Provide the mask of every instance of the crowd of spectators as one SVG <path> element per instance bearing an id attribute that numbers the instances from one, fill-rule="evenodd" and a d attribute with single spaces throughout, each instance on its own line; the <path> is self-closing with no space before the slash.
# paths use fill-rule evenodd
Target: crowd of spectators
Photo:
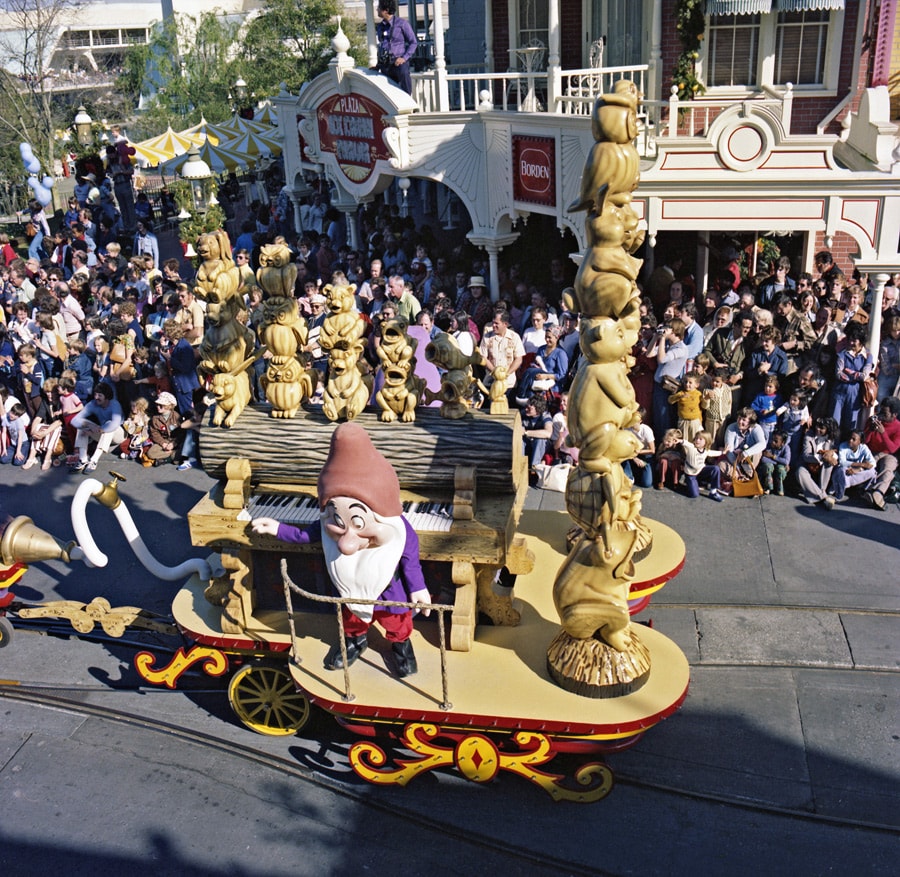
<path id="1" fill-rule="evenodd" d="M 702 484 L 716 500 L 726 493 L 736 467 L 752 466 L 772 494 L 790 491 L 829 507 L 844 498 L 847 487 L 866 487 L 870 501 L 881 509 L 890 491 L 900 439 L 895 399 L 900 368 L 900 315 L 897 285 L 888 285 L 883 297 L 883 340 L 876 356 L 865 347 L 872 296 L 865 275 L 848 282 L 826 251 L 816 255 L 816 273 L 792 276 L 790 261 L 782 258 L 765 277 L 747 278 L 741 273 L 739 253 L 726 254 L 715 286 L 699 297 L 675 258 L 641 279 L 641 332 L 631 376 L 641 413 L 633 428 L 642 446 L 628 473 L 643 486 L 675 486 L 696 497 Z M 159 263 L 159 243 L 152 232 L 153 217 L 140 204 L 138 233 L 122 241 L 109 238 L 75 198 L 57 235 L 45 235 L 40 257 L 23 259 L 1 248 L 0 380 L 5 410 L 1 461 L 46 468 L 67 460 L 76 471 L 91 471 L 105 451 L 152 465 L 172 461 L 186 468 L 198 465 L 195 430 L 207 396 L 196 369 L 206 310 L 178 258 Z M 433 233 L 384 205 L 361 208 L 356 235 L 347 235 L 346 218 L 316 192 L 300 212 L 305 231 L 295 236 L 284 205 L 261 206 L 232 231 L 233 253 L 242 277 L 246 324 L 257 333 L 263 322 L 265 295 L 254 279 L 261 247 L 281 236 L 292 247 L 298 271 L 294 297 L 310 331 L 304 357 L 322 371 L 328 362 L 316 340 L 326 315 L 324 285 L 345 281 L 356 285 L 356 309 L 367 333 L 366 356 L 375 371 L 381 324 L 395 315 L 422 326 L 429 336 L 451 332 L 465 354 L 478 348 L 485 359 L 469 402 L 477 408 L 493 397 L 491 383 L 502 380 L 509 405 L 521 410 L 529 465 L 577 460 L 577 450 L 566 447 L 566 396 L 579 364 L 578 316 L 563 309 L 563 292 L 573 282 L 574 266 L 552 257 L 539 276 L 528 277 L 515 262 L 500 271 L 498 300 L 492 302 L 486 264 L 474 249 L 444 248 Z M 253 398 L 263 401 L 264 356 L 255 366 Z M 818 466 L 812 456 L 834 449 L 837 462 Z M 830 445 L 818 441 L 823 422 Z"/>
<path id="2" fill-rule="evenodd" d="M 837 268 L 830 252 L 822 251 L 815 256 L 815 272 L 792 276 L 790 259 L 780 258 L 770 275 L 747 279 L 740 272 L 740 254 L 735 253 L 701 301 L 690 293 L 689 279 L 679 273 L 681 262 L 674 258 L 649 275 L 642 305 L 642 332 L 634 353 L 637 364 L 631 375 L 639 403 L 647 410 L 654 437 L 643 433 L 645 454 L 655 449 L 656 471 L 646 481 L 660 489 L 683 482 L 688 495 L 697 495 L 691 462 L 696 456 L 695 435 L 706 435 L 703 471 L 718 482 L 710 487 L 710 496 L 719 500 L 733 478 L 759 477 L 763 492 L 782 496 L 788 491 L 828 509 L 848 498 L 847 488 L 856 488 L 859 498 L 881 510 L 897 492 L 893 486 L 900 440 L 898 385 L 900 378 L 900 310 L 898 306 L 898 275 L 884 290 L 881 306 L 882 337 L 877 352 L 867 348 L 874 296 L 866 275 L 855 274 L 850 280 Z"/>

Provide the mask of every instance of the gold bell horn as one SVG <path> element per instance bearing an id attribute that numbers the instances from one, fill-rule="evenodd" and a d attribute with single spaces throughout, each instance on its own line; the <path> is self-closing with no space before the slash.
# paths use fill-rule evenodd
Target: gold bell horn
<path id="1" fill-rule="evenodd" d="M 5 564 L 34 562 L 35 561 L 60 559 L 69 563 L 71 552 L 76 546 L 75 542 L 64 543 L 35 525 L 30 517 L 18 516 L 9 523 L 0 541 L 0 558 Z"/>

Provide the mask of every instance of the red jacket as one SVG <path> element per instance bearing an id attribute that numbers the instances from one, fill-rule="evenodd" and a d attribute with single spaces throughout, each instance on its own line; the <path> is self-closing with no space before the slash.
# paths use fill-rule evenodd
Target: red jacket
<path id="1" fill-rule="evenodd" d="M 896 454 L 900 447 L 900 419 L 896 418 L 890 423 L 882 423 L 885 432 L 881 433 L 873 428 L 871 419 L 865 430 L 864 441 L 875 456 L 882 453 Z"/>

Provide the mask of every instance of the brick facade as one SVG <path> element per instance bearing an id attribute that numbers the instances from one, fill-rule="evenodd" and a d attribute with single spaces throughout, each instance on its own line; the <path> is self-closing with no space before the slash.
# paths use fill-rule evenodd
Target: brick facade
<path id="1" fill-rule="evenodd" d="M 563 69 L 578 69 L 586 65 L 583 56 L 583 40 L 582 7 L 580 1 L 576 3 L 565 1 L 561 3 L 560 20 L 561 44 L 560 48 L 561 62 Z"/>
<path id="2" fill-rule="evenodd" d="M 499 72 L 506 71 L 510 65 L 510 30 L 507 3 L 496 3 L 492 4 L 492 19 L 494 42 L 494 70 Z"/>
<path id="3" fill-rule="evenodd" d="M 851 257 L 859 253 L 859 244 L 850 236 L 844 232 L 839 231 L 834 235 L 833 243 L 830 248 L 825 245 L 824 232 L 816 232 L 814 239 L 815 245 L 812 252 L 816 253 L 822 250 L 829 250 L 835 263 L 849 279 L 852 275 L 854 264 Z"/>
<path id="4" fill-rule="evenodd" d="M 791 134 L 817 134 L 817 126 L 834 108 L 850 90 L 856 96 L 824 132 L 836 135 L 841 132 L 841 121 L 848 112 L 855 111 L 858 106 L 858 96 L 867 84 L 868 59 L 869 49 L 865 48 L 861 52 L 857 83 L 852 82 L 852 71 L 858 15 L 865 14 L 866 0 L 847 0 L 842 38 L 842 49 L 836 97 L 809 97 L 795 96 L 792 109 Z M 666 0 L 663 6 L 661 47 L 662 61 L 661 65 L 662 77 L 661 96 L 668 99 L 674 67 L 682 48 L 675 26 L 675 0 Z M 683 129 L 681 133 L 693 133 Z"/>

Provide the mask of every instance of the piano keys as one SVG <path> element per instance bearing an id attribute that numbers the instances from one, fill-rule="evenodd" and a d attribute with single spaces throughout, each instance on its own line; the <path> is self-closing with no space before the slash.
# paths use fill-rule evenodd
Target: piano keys
<path id="1" fill-rule="evenodd" d="M 246 509 L 251 518 L 270 517 L 280 522 L 298 526 L 313 524 L 319 517 L 318 499 L 310 495 L 261 493 L 251 497 Z M 403 514 L 416 532 L 450 532 L 453 521 L 453 503 L 419 501 L 406 501 L 402 503 Z"/>

